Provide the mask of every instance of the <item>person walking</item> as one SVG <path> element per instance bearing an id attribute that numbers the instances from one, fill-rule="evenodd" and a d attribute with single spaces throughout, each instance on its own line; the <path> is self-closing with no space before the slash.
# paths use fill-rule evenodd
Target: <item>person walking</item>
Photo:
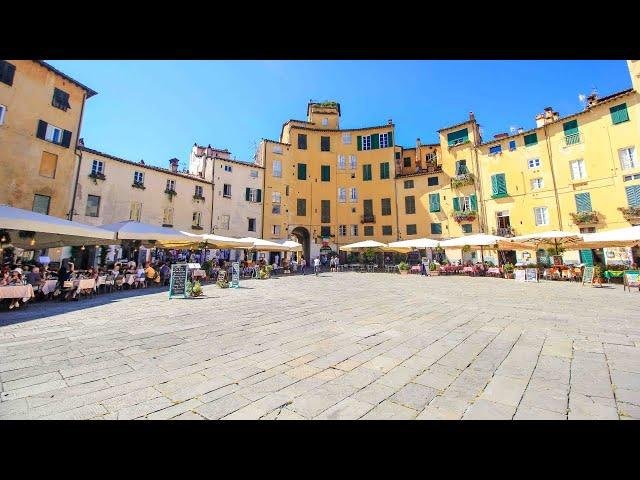
<path id="1" fill-rule="evenodd" d="M 320 259 L 317 255 L 314 260 L 314 272 L 316 276 L 318 276 L 320 269 Z"/>
<path id="2" fill-rule="evenodd" d="M 302 256 L 301 259 L 300 263 L 300 267 L 302 271 L 303 276 L 304 275 L 306 274 L 305 270 L 306 264 L 306 260 L 304 256 Z"/>
<path id="3" fill-rule="evenodd" d="M 330 262 L 330 271 L 333 272 L 335 271 L 335 261 L 334 257 L 331 257 Z"/>

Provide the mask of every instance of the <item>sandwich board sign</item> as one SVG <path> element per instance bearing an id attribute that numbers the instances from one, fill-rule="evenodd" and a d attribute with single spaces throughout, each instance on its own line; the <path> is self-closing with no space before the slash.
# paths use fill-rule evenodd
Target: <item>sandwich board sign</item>
<path id="1" fill-rule="evenodd" d="M 187 298 L 186 286 L 187 278 L 187 263 L 176 263 L 171 266 L 171 272 L 169 294 L 169 298 L 178 297 Z"/>
<path id="2" fill-rule="evenodd" d="M 515 281 L 520 282 L 525 282 L 526 280 L 526 273 L 524 269 L 517 269 L 515 270 L 514 271 L 514 277 Z"/>
<path id="3" fill-rule="evenodd" d="M 230 287 L 233 288 L 237 288 L 239 287 L 240 267 L 239 262 L 233 262 L 232 265 L 232 279 Z"/>
<path id="4" fill-rule="evenodd" d="M 632 287 L 640 287 L 640 271 L 636 270 L 630 270 L 624 272 L 623 277 L 623 290 L 628 289 L 630 292 Z"/>
<path id="5" fill-rule="evenodd" d="M 591 284 L 593 283 L 594 275 L 594 267 L 592 266 L 585 266 L 584 268 L 582 280 L 582 286 L 586 283 Z"/>
<path id="6" fill-rule="evenodd" d="M 538 282 L 538 272 L 537 268 L 527 268 L 525 271 L 525 282 Z"/>

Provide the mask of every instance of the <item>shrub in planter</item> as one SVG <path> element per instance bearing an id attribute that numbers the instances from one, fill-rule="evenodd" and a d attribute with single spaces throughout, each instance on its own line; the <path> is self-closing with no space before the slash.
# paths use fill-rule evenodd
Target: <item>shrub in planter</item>
<path id="1" fill-rule="evenodd" d="M 202 295 L 203 292 L 202 289 L 201 283 L 198 281 L 196 281 L 193 285 L 191 292 L 191 295 L 195 297 Z"/>
<path id="2" fill-rule="evenodd" d="M 604 271 L 603 265 L 599 264 L 598 264 L 594 266 L 593 279 L 593 283 L 596 284 L 602 284 L 604 279 L 603 277 Z"/>
<path id="3" fill-rule="evenodd" d="M 514 278 L 514 265 L 510 263 L 507 263 L 503 265 L 503 271 L 506 279 L 507 278 Z"/>
<path id="4" fill-rule="evenodd" d="M 401 274 L 407 274 L 409 270 L 410 267 L 409 266 L 406 262 L 401 262 L 398 266 L 399 270 Z"/>

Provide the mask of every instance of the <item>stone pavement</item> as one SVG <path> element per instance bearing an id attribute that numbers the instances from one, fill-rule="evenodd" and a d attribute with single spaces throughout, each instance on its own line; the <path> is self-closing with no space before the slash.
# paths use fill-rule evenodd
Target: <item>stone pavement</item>
<path id="1" fill-rule="evenodd" d="M 620 286 L 600 289 L 573 283 L 521 284 L 503 279 L 355 273 L 325 274 L 314 276 L 245 281 L 238 290 L 205 286 L 206 299 L 168 299 L 166 290 L 110 294 L 77 302 L 36 304 L 20 312 L 0 312 L 0 419 L 515 419 L 632 419 L 640 416 L 640 294 L 624 292 Z"/>

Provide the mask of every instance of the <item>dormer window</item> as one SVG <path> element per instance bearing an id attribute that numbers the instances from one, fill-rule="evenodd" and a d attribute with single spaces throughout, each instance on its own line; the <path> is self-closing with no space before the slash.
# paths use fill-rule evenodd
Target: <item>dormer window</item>
<path id="1" fill-rule="evenodd" d="M 69 94 L 55 87 L 52 100 L 52 106 L 53 106 L 62 110 L 65 111 L 70 108 L 69 101 Z"/>

